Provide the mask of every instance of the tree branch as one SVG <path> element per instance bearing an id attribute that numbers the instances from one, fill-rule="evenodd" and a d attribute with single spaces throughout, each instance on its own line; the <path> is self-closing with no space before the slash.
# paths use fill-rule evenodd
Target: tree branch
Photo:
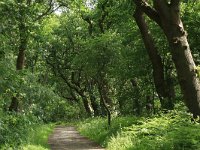
<path id="1" fill-rule="evenodd" d="M 33 21 L 37 21 L 41 19 L 46 16 L 51 14 L 57 10 L 61 7 L 65 5 L 60 5 L 55 8 L 53 8 L 54 4 L 53 5 L 53 0 L 50 0 L 49 2 L 49 6 L 46 11 L 41 14 L 42 15 L 37 16 L 35 20 Z"/>
<path id="2" fill-rule="evenodd" d="M 98 23 L 101 33 L 104 33 L 104 24 L 103 26 L 106 17 L 108 16 L 108 13 L 105 9 L 106 6 L 108 2 L 108 0 L 105 1 L 105 2 L 101 4 L 100 8 L 102 12 L 101 18 L 98 20 Z"/>
<path id="3" fill-rule="evenodd" d="M 165 20 L 170 18 L 169 12 L 170 10 L 169 6 L 170 6 L 167 0 L 153 0 L 155 10 L 157 11 L 160 17 L 165 19 Z"/>
<path id="4" fill-rule="evenodd" d="M 161 22 L 160 17 L 157 11 L 153 8 L 146 2 L 142 0 L 134 0 L 135 3 L 137 7 L 139 7 L 148 17 L 154 21 L 160 26 L 161 26 Z"/>

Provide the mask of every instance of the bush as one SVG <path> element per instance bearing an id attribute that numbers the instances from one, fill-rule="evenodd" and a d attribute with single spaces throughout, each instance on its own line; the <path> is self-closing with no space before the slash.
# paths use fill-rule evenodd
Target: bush
<path id="1" fill-rule="evenodd" d="M 8 114 L 2 113 L 0 118 L 0 149 L 3 149 L 2 146 L 7 147 L 17 147 L 23 142 L 27 140 L 27 135 L 30 130 L 33 130 L 34 126 L 38 123 L 38 119 L 32 115 L 30 114 L 17 114 L 11 113 L 13 114 Z"/>

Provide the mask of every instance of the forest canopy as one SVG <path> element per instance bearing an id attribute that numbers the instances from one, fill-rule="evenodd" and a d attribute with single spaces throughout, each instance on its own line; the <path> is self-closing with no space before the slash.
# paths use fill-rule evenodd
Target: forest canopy
<path id="1" fill-rule="evenodd" d="M 108 125 L 112 125 L 112 117 L 123 116 L 148 116 L 175 111 L 180 111 L 188 114 L 192 120 L 198 120 L 200 113 L 200 30 L 200 0 L 152 0 L 148 1 L 144 0 L 62 0 L 0 0 L 0 82 L 0 145 L 19 145 L 18 136 L 22 137 L 26 133 L 21 131 L 24 128 L 28 128 L 39 123 L 43 123 L 68 121 L 94 117 L 107 117 Z M 11 126 L 22 127 L 18 130 L 19 134 L 14 136 L 15 144 L 9 137 L 5 138 Z"/>

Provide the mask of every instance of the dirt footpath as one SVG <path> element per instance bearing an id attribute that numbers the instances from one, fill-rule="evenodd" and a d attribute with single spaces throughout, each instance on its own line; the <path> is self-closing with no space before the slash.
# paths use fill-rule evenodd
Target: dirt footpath
<path id="1" fill-rule="evenodd" d="M 53 133 L 49 138 L 48 142 L 49 146 L 50 144 L 51 150 L 106 150 L 102 148 L 99 145 L 85 137 L 81 136 L 77 130 L 76 131 L 75 127 L 63 127 L 57 126 L 59 127 L 56 127 Z"/>

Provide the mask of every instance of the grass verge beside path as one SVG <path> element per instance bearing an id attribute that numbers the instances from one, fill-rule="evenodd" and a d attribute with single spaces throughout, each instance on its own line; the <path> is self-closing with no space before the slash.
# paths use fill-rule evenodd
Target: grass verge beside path
<path id="1" fill-rule="evenodd" d="M 194 123 L 190 121 L 190 117 L 187 113 L 172 111 L 171 113 L 165 114 L 158 116 L 153 116 L 149 118 L 125 117 L 114 118 L 112 121 L 112 126 L 108 130 L 107 123 L 106 119 L 98 118 L 88 119 L 78 124 L 78 128 L 82 135 L 86 136 L 95 141 L 99 143 L 107 149 L 110 150 L 171 150 L 200 150 L 200 132 L 199 123 Z"/>
<path id="2" fill-rule="evenodd" d="M 27 144 L 22 145 L 21 148 L 23 150 L 49 150 L 48 139 L 49 135 L 51 134 L 53 130 L 55 125 L 53 124 L 44 124 L 46 125 L 41 125 L 35 128 L 34 130 L 30 131 L 30 132 L 28 136 L 28 140 Z"/>

